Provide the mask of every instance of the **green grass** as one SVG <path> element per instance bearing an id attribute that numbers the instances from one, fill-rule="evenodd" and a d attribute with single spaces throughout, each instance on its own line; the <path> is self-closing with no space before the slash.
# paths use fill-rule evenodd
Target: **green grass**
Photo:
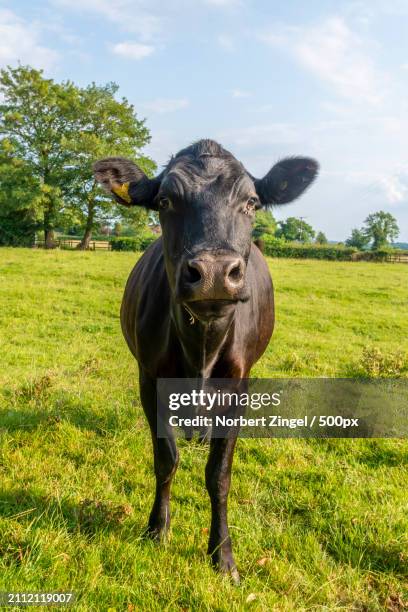
<path id="1" fill-rule="evenodd" d="M 173 520 L 170 541 L 160 546 L 140 538 L 152 501 L 153 485 L 150 440 L 139 402 L 136 366 L 121 336 L 118 314 L 124 284 L 136 257 L 130 253 L 80 253 L 0 249 L 0 336 L 1 340 L 0 447 L 0 590 L 73 590 L 78 593 L 80 610 L 314 610 L 401 610 L 408 605 L 408 442 L 400 440 L 239 440 L 235 459 L 229 517 L 242 584 L 237 588 L 211 570 L 205 555 L 210 510 L 203 479 L 207 449 L 180 441 L 181 461 L 173 489 Z M 276 290 L 277 324 L 272 343 L 252 374 L 262 376 L 343 376 L 371 366 L 363 349 L 373 347 L 390 359 L 408 347 L 408 266 L 394 264 L 344 263 L 286 260 L 270 260 Z"/>

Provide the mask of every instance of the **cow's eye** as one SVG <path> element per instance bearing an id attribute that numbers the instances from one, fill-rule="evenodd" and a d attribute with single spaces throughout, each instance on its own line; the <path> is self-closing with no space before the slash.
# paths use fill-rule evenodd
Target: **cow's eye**
<path id="1" fill-rule="evenodd" d="M 256 197 L 252 197 L 248 199 L 245 206 L 244 211 L 245 214 L 249 214 L 254 211 L 258 202 L 258 200 Z"/>
<path id="2" fill-rule="evenodd" d="M 171 202 L 170 198 L 163 196 L 159 198 L 159 209 L 161 210 L 165 210 L 169 208 L 171 204 Z"/>

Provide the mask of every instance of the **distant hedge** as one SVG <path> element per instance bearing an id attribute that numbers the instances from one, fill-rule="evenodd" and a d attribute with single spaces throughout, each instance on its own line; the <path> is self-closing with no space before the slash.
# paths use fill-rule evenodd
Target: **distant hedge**
<path id="1" fill-rule="evenodd" d="M 132 237 L 114 238 L 110 240 L 111 247 L 113 251 L 143 251 L 147 249 L 158 237 L 154 235 L 145 235 L 141 234 L 140 236 Z"/>
<path id="2" fill-rule="evenodd" d="M 396 260 L 400 257 L 404 259 L 408 256 L 408 251 L 406 250 L 389 248 L 387 249 L 380 249 L 372 251 L 363 251 L 357 253 L 354 259 L 357 261 L 370 261 L 385 262 L 391 259 Z"/>
<path id="3" fill-rule="evenodd" d="M 264 237 L 263 244 L 263 250 L 264 254 L 272 257 L 293 258 L 302 258 L 343 261 L 349 261 L 353 260 L 358 252 L 356 248 L 352 247 L 345 247 L 333 245 L 299 244 L 286 242 L 272 238 Z"/>
<path id="4" fill-rule="evenodd" d="M 372 251 L 360 251 L 353 247 L 347 247 L 340 245 L 325 245 L 309 244 L 289 243 L 277 238 L 265 236 L 257 242 L 264 254 L 273 257 L 314 259 L 338 261 L 370 261 L 375 262 L 398 261 L 398 258 L 405 262 L 408 257 L 408 251 L 404 250 L 390 248 L 380 249 Z"/>

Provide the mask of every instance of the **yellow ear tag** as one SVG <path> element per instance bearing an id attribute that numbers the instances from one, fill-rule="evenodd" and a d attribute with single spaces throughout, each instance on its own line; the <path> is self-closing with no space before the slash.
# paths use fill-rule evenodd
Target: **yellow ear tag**
<path id="1" fill-rule="evenodd" d="M 117 183 L 111 186 L 111 189 L 116 195 L 129 204 L 132 202 L 131 198 L 128 192 L 129 186 L 129 182 L 125 182 L 127 183 L 119 184 Z"/>

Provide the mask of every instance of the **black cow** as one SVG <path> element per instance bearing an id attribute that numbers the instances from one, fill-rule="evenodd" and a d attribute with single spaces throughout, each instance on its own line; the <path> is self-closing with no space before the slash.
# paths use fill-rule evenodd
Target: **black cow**
<path id="1" fill-rule="evenodd" d="M 171 483 L 178 464 L 178 453 L 174 437 L 157 438 L 156 378 L 248 378 L 253 365 L 266 349 L 274 327 L 273 287 L 266 261 L 250 239 L 255 210 L 263 206 L 285 204 L 300 196 L 316 177 L 319 165 L 313 159 L 298 157 L 284 159 L 276 164 L 263 179 L 254 179 L 232 155 L 213 140 L 202 140 L 179 152 L 156 178 L 150 179 L 132 162 L 118 157 L 101 160 L 94 165 L 95 178 L 119 203 L 129 206 L 140 206 L 159 211 L 162 235 L 142 256 L 132 271 L 127 283 L 121 309 L 122 329 L 129 347 L 139 364 L 140 390 L 142 405 L 151 429 L 156 481 L 156 493 L 146 532 L 157 539 L 167 531 L 170 521 L 169 503 Z M 236 433 L 221 439 L 211 439 L 206 474 L 206 485 L 211 501 L 212 515 L 208 551 L 215 566 L 238 580 L 227 523 L 227 503 Z"/>

